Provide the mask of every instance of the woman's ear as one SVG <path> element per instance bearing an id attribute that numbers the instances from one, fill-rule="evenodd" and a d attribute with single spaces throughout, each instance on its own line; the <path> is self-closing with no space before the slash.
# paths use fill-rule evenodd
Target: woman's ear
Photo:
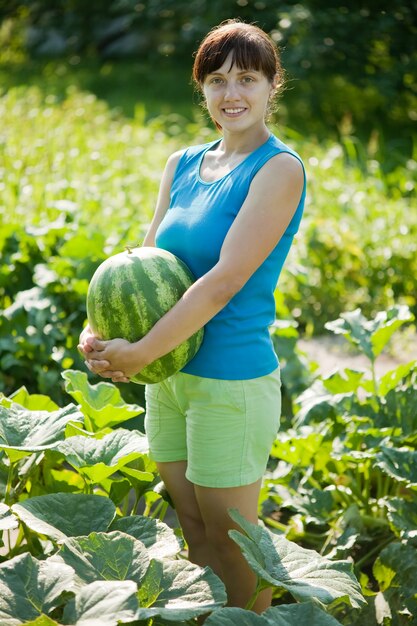
<path id="1" fill-rule="evenodd" d="M 271 91 L 275 92 L 276 90 L 279 86 L 279 81 L 280 77 L 278 73 L 276 73 L 273 78 L 272 82 L 271 83 Z"/>

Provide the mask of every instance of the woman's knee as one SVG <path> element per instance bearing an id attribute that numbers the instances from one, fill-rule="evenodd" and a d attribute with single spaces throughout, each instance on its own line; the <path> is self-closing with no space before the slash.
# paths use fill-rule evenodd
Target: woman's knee
<path id="1" fill-rule="evenodd" d="M 206 539 L 206 528 L 199 511 L 187 510 L 177 510 L 177 513 L 184 537 L 188 545 L 195 545 L 207 540 Z"/>
<path id="2" fill-rule="evenodd" d="M 229 537 L 229 531 L 233 526 L 230 521 L 225 520 L 224 523 L 208 523 L 205 528 L 207 539 L 213 549 L 217 552 L 219 556 L 237 552 L 241 551 L 240 550 L 236 543 Z"/>

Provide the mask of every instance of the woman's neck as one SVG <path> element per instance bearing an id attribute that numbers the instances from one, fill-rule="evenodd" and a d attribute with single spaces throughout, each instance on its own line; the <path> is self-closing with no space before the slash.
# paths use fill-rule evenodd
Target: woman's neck
<path id="1" fill-rule="evenodd" d="M 223 137 L 220 143 L 219 148 L 223 151 L 225 155 L 240 154 L 249 154 L 265 143 L 268 139 L 271 133 L 267 127 L 264 126 L 260 129 L 255 129 L 240 133 L 235 133 L 225 130 L 223 133 Z"/>

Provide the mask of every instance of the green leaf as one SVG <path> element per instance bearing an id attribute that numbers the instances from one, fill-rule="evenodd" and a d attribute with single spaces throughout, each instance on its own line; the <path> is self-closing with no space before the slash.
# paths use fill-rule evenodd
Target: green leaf
<path id="1" fill-rule="evenodd" d="M 43 615 L 33 620 L 29 620 L 31 621 L 24 622 L 24 626 L 60 626 L 59 623 L 47 616 Z"/>
<path id="2" fill-rule="evenodd" d="M 89 495 L 77 493 L 56 493 L 31 498 L 12 506 L 12 511 L 33 531 L 57 541 L 61 541 L 65 538 L 90 534 L 94 531 L 105 531 L 113 520 L 116 510 L 114 505 L 108 498 L 93 494 Z"/>
<path id="3" fill-rule="evenodd" d="M 412 321 L 414 318 L 407 305 L 401 305 L 399 306 L 394 306 L 385 311 L 378 312 L 373 321 L 372 344 L 374 353 L 377 357 L 382 351 L 396 330 L 400 328 L 404 323 Z"/>
<path id="4" fill-rule="evenodd" d="M 267 620 L 264 615 L 258 615 L 251 611 L 240 608 L 223 608 L 212 613 L 204 623 L 207 626 L 270 626 L 271 622 Z M 286 626 L 293 626 L 289 622 Z M 297 626 L 300 626 L 298 622 Z"/>
<path id="5" fill-rule="evenodd" d="M 290 429 L 282 434 L 274 442 L 271 452 L 272 456 L 278 458 L 291 464 L 303 467 L 310 466 L 313 462 L 318 460 L 318 456 L 323 452 L 323 441 L 325 436 L 325 432 L 318 432 L 318 429 L 310 426 L 304 426 L 297 430 Z M 325 454 L 326 462 L 329 458 L 330 446 Z"/>
<path id="6" fill-rule="evenodd" d="M 373 320 L 367 320 L 362 314 L 360 308 L 350 312 L 343 313 L 340 318 L 334 321 L 326 323 L 325 327 L 336 334 L 343 334 L 350 342 L 359 347 L 364 354 L 372 361 L 380 354 L 388 342 L 394 332 L 406 322 L 410 321 L 414 318 L 409 309 L 406 305 L 392 307 L 386 311 L 382 311 L 378 313 Z"/>
<path id="7" fill-rule="evenodd" d="M 93 385 L 89 384 L 87 374 L 76 370 L 67 370 L 61 374 L 65 381 L 65 390 L 80 404 L 82 412 L 89 418 L 97 430 L 116 425 L 133 417 L 143 413 L 144 409 L 138 405 L 134 404 L 127 404 L 123 399 L 118 388 L 114 384 L 103 382 Z"/>
<path id="8" fill-rule="evenodd" d="M 117 531 L 106 533 L 91 533 L 88 537 L 68 538 L 63 541 L 59 553 L 48 559 L 57 562 L 62 562 L 72 567 L 75 572 L 75 582 L 80 586 L 99 580 L 132 580 L 139 584 L 144 576 L 149 564 L 149 558 L 145 546 L 138 540 L 124 533 Z"/>
<path id="9" fill-rule="evenodd" d="M 417 451 L 413 451 L 401 448 L 397 449 L 381 446 L 380 452 L 376 456 L 375 466 L 377 466 L 387 474 L 400 482 L 405 483 L 408 487 L 417 488 Z"/>
<path id="10" fill-rule="evenodd" d="M 133 486 L 136 486 L 137 483 L 150 482 L 154 481 L 154 476 L 153 472 L 138 470 L 131 467 L 124 466 L 120 470 L 123 475 L 127 476 Z"/>
<path id="11" fill-rule="evenodd" d="M 0 503 L 0 532 L 5 530 L 9 530 L 13 529 L 18 528 L 19 524 L 18 520 L 12 512 L 9 506 L 3 503 Z"/>
<path id="12" fill-rule="evenodd" d="M 276 607 L 272 607 L 268 609 L 262 614 L 266 619 L 269 626 L 303 626 L 308 624 L 308 626 L 341 626 L 340 622 L 314 604 L 309 602 L 304 602 L 300 604 L 281 605 Z"/>
<path id="13" fill-rule="evenodd" d="M 152 560 L 148 571 L 140 587 L 138 596 L 140 607 L 136 615 L 136 619 L 148 619 L 155 616 L 160 616 L 167 620 L 188 620 L 208 612 L 212 611 L 226 603 L 227 598 L 224 586 L 220 579 L 208 568 L 202 568 L 184 560 Z"/>
<path id="14" fill-rule="evenodd" d="M 29 410 L 43 410 L 51 412 L 59 409 L 59 406 L 54 402 L 48 396 L 40 394 L 30 394 L 27 389 L 23 386 L 8 397 L 15 403 Z"/>
<path id="15" fill-rule="evenodd" d="M 391 595 L 399 595 L 404 605 L 406 606 L 413 616 L 417 616 L 417 550 L 409 544 L 405 545 L 397 542 L 393 542 L 383 549 L 380 553 L 374 565 L 373 569 L 374 575 L 380 585 L 386 599 L 391 603 Z"/>
<path id="16" fill-rule="evenodd" d="M 138 607 L 138 603 L 136 597 L 137 587 L 136 583 L 130 580 L 117 581 L 101 580 L 90 583 L 78 591 L 75 597 L 70 600 L 65 607 L 63 617 L 64 624 L 71 624 L 77 626 L 116 626 L 122 621 L 129 621 L 133 618 Z"/>
<path id="17" fill-rule="evenodd" d="M 384 564 L 381 559 L 377 558 L 373 566 L 373 574 L 377 582 L 378 582 L 380 591 L 384 592 L 389 589 L 396 574 L 396 570 L 392 569 L 389 565 Z"/>
<path id="18" fill-rule="evenodd" d="M 314 488 L 306 490 L 301 487 L 297 489 L 290 487 L 286 487 L 278 483 L 275 485 L 270 485 L 270 492 L 274 497 L 274 501 L 279 502 L 281 508 L 289 508 L 304 515 L 306 523 L 327 524 L 332 513 L 334 502 L 331 491 Z"/>
<path id="19" fill-rule="evenodd" d="M 378 392 L 380 396 L 386 396 L 388 392 L 395 389 L 399 383 L 405 379 L 412 372 L 417 370 L 417 361 L 412 361 L 407 364 L 403 364 L 385 373 L 380 379 L 378 383 Z"/>
<path id="20" fill-rule="evenodd" d="M 387 516 L 390 522 L 392 528 L 396 535 L 405 540 L 417 540 L 417 505 L 416 501 L 407 501 L 402 498 L 386 498 L 383 502 L 387 509 Z"/>
<path id="21" fill-rule="evenodd" d="M 12 463 L 32 453 L 57 447 L 58 442 L 64 440 L 66 424 L 70 421 L 83 421 L 83 416 L 75 406 L 71 404 L 54 412 L 44 411 L 31 411 L 14 403 L 9 409 L 0 405 L 0 448 L 4 449 Z"/>
<path id="22" fill-rule="evenodd" d="M 385 397 L 385 403 L 381 406 L 379 411 L 375 418 L 375 424 L 394 428 L 398 426 L 404 439 L 412 438 L 417 433 L 417 413 L 415 409 L 417 405 L 417 386 L 414 382 L 405 380 L 401 382 L 398 386 L 390 390 Z M 413 378 L 416 376 L 417 372 L 413 371 Z"/>
<path id="23" fill-rule="evenodd" d="M 205 626 L 304 626 L 308 624 L 308 626 L 341 626 L 339 621 L 325 612 L 317 606 L 309 602 L 298 604 L 281 605 L 267 609 L 262 615 L 258 615 L 250 611 L 239 608 L 224 608 L 214 612 L 209 617 L 205 622 Z"/>
<path id="24" fill-rule="evenodd" d="M 360 586 L 353 573 L 352 564 L 346 561 L 333 561 L 321 556 L 317 552 L 303 548 L 281 536 L 272 535 L 265 529 L 246 520 L 235 508 L 229 511 L 233 521 L 240 525 L 245 534 L 234 530 L 229 531 L 229 535 L 240 547 L 244 556 L 253 570 L 259 578 L 270 586 L 286 589 L 299 601 L 303 601 L 315 598 L 324 604 L 329 604 L 338 598 L 346 598 L 354 608 L 360 607 L 365 601 L 360 590 Z"/>
<path id="25" fill-rule="evenodd" d="M 351 413 L 351 407 L 356 398 L 356 394 L 352 392 L 335 394 L 330 393 L 325 387 L 322 380 L 317 380 L 297 398 L 296 403 L 301 406 L 295 417 L 294 424 L 296 427 L 307 424 L 312 421 L 317 421 L 321 423 L 329 417 L 334 418 L 337 414 Z"/>
<path id="26" fill-rule="evenodd" d="M 141 541 L 147 547 L 150 558 L 161 558 L 172 557 L 176 555 L 180 552 L 182 545 L 172 529 L 164 523 L 159 520 L 143 516 L 135 516 L 123 517 L 115 520 L 111 525 L 109 531 L 117 530 L 132 536 Z"/>
<path id="27" fill-rule="evenodd" d="M 345 369 L 336 371 L 327 377 L 322 379 L 324 387 L 332 394 L 336 394 L 352 392 L 357 392 L 363 381 L 364 377 L 364 373 L 363 371 L 346 368 Z"/>
<path id="28" fill-rule="evenodd" d="M 335 537 L 329 546 L 333 546 L 331 550 L 326 553 L 326 557 L 330 559 L 342 559 L 347 557 L 350 553 L 352 549 L 360 537 L 360 533 L 356 532 L 356 529 L 352 527 L 347 527 L 340 535 Z"/>
<path id="29" fill-rule="evenodd" d="M 148 443 L 145 435 L 120 428 L 111 432 L 100 439 L 78 436 L 67 439 L 59 444 L 58 449 L 65 457 L 67 462 L 88 478 L 91 482 L 97 483 L 111 475 L 130 462 L 148 452 Z"/>
<path id="30" fill-rule="evenodd" d="M 61 604 L 61 595 L 73 589 L 73 569 L 62 563 L 54 563 L 47 561 L 38 561 L 26 552 L 0 565 L 0 623 L 4 626 L 16 626 L 48 613 Z"/>

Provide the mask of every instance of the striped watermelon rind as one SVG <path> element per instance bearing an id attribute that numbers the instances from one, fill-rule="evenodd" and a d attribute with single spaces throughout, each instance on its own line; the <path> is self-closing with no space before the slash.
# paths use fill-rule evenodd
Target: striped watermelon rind
<path id="1" fill-rule="evenodd" d="M 105 260 L 97 269 L 90 282 L 87 295 L 87 318 L 94 334 L 104 340 L 123 338 L 131 342 L 136 342 L 146 335 L 158 320 L 174 306 L 184 293 L 193 283 L 195 279 L 188 267 L 173 254 L 163 249 L 152 247 L 141 247 L 128 249 Z M 135 383 L 148 384 L 160 382 L 183 368 L 195 355 L 203 340 L 203 329 L 199 329 L 194 335 L 167 354 L 147 366 L 131 379 Z"/>

